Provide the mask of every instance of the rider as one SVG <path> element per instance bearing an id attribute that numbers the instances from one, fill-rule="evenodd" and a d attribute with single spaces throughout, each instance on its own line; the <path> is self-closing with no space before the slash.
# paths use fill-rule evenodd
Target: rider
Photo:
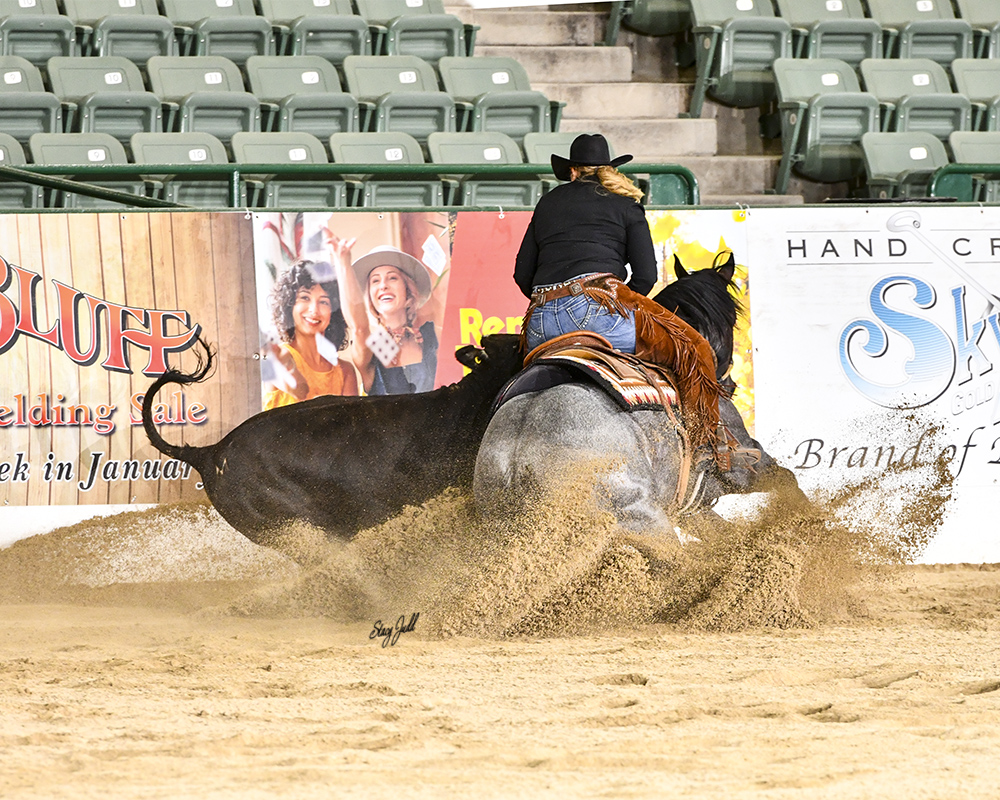
<path id="1" fill-rule="evenodd" d="M 688 434 L 694 448 L 710 448 L 714 453 L 719 435 L 719 386 L 712 347 L 695 329 L 646 296 L 657 280 L 655 255 L 638 188 L 616 168 L 632 159 L 631 154 L 611 158 L 607 140 L 601 134 L 581 134 L 572 142 L 568 159 L 555 154 L 550 157 L 554 174 L 564 182 L 539 199 L 515 261 L 514 280 L 530 301 L 523 319 L 522 334 L 527 350 L 565 333 L 583 329 L 605 336 L 615 349 L 670 368 L 676 378 Z"/>

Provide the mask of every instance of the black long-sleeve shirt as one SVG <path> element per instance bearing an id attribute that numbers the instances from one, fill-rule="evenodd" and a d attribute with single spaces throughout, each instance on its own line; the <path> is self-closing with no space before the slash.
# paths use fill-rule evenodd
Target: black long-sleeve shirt
<path id="1" fill-rule="evenodd" d="M 638 293 L 646 295 L 657 280 L 656 262 L 650 233 L 642 205 L 629 198 L 608 192 L 594 179 L 578 179 L 557 187 L 539 199 L 515 261 L 514 279 L 523 294 L 529 298 L 533 286 L 561 283 L 590 272 L 610 273 L 624 281 L 627 275 L 625 265 L 630 263 L 632 274 L 627 286 Z"/>

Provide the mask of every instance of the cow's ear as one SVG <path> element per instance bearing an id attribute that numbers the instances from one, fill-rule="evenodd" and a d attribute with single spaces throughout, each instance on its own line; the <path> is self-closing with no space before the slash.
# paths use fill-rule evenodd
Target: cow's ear
<path id="1" fill-rule="evenodd" d="M 483 362 L 486 358 L 486 351 L 473 345 L 465 345 L 457 350 L 455 355 L 460 364 L 470 369 Z"/>

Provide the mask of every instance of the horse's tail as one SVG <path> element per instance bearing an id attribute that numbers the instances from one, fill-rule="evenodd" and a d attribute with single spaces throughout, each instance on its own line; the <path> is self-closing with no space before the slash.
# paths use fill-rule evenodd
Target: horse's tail
<path id="1" fill-rule="evenodd" d="M 197 447 L 185 445 L 174 445 L 163 439 L 153 420 L 152 411 L 155 398 L 159 390 L 169 384 L 187 385 L 200 382 L 206 378 L 212 370 L 214 351 L 199 335 L 197 340 L 205 352 L 195 350 L 199 361 L 194 372 L 187 374 L 175 369 L 169 369 L 157 378 L 144 395 L 142 406 L 142 420 L 144 429 L 152 445 L 169 457 L 181 460 L 195 467 L 204 478 L 205 473 L 202 466 L 209 454 L 211 447 Z"/>

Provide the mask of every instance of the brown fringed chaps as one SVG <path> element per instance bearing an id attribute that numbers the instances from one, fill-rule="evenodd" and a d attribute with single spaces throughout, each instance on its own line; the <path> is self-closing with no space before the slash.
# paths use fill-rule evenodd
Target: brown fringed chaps
<path id="1" fill-rule="evenodd" d="M 636 357 L 669 368 L 676 379 L 682 414 L 689 439 L 693 448 L 708 445 L 714 448 L 719 422 L 719 400 L 722 389 L 716 377 L 716 362 L 714 352 L 707 340 L 686 322 L 650 299 L 633 291 L 617 278 L 603 275 L 583 282 L 583 293 L 608 310 L 624 316 L 634 310 L 636 329 Z M 532 299 L 525 313 L 522 325 L 522 348 L 524 348 L 527 326 L 537 304 Z"/>

